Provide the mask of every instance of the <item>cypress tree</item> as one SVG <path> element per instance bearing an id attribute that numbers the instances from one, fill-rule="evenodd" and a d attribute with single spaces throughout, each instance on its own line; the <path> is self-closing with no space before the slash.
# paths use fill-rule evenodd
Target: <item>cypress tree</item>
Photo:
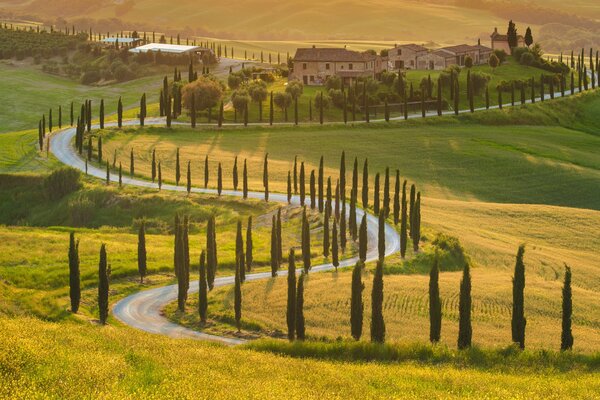
<path id="1" fill-rule="evenodd" d="M 154 182 L 156 178 L 156 153 L 155 149 L 153 149 L 152 154 L 151 168 L 151 172 L 152 182 Z"/>
<path id="2" fill-rule="evenodd" d="M 327 184 L 326 196 L 325 207 L 325 212 L 330 216 L 331 216 L 333 211 L 332 206 L 332 190 L 331 177 L 328 177 Z"/>
<path id="3" fill-rule="evenodd" d="M 208 155 L 205 156 L 204 169 L 204 188 L 207 188 L 208 183 L 209 179 L 209 168 Z"/>
<path id="4" fill-rule="evenodd" d="M 118 177 L 119 188 L 120 187 L 122 187 L 122 166 L 121 162 L 119 162 Z"/>
<path id="5" fill-rule="evenodd" d="M 400 180 L 399 171 L 397 168 L 396 173 L 396 175 L 394 193 L 393 215 L 394 223 L 396 226 L 399 222 L 400 216 Z"/>
<path id="6" fill-rule="evenodd" d="M 247 271 L 251 271 L 253 259 L 253 251 L 252 228 L 252 216 L 248 216 L 248 223 L 246 231 L 246 250 L 245 254 L 246 260 L 245 265 Z"/>
<path id="7" fill-rule="evenodd" d="M 236 244 L 235 251 L 236 255 L 242 255 L 241 265 L 242 267 L 240 271 L 241 281 L 244 282 L 245 280 L 245 272 L 246 270 L 244 266 L 245 257 L 244 256 L 244 246 L 242 234 L 242 223 L 239 219 L 237 223 L 236 240 Z"/>
<path id="8" fill-rule="evenodd" d="M 53 127 L 52 110 L 53 109 L 49 109 L 48 124 L 48 129 L 51 134 Z"/>
<path id="9" fill-rule="evenodd" d="M 499 85 L 497 88 L 498 94 L 498 107 L 501 111 L 503 109 L 502 92 L 502 91 Z"/>
<path id="10" fill-rule="evenodd" d="M 277 224 L 275 215 L 273 215 L 272 218 L 271 241 L 270 254 L 271 276 L 276 278 L 279 265 L 278 261 L 279 261 L 278 249 L 277 240 Z"/>
<path id="11" fill-rule="evenodd" d="M 106 164 L 106 185 L 109 185 L 110 183 L 110 166 L 108 162 Z"/>
<path id="12" fill-rule="evenodd" d="M 564 284 L 562 290 L 562 321 L 561 344 L 561 351 L 572 350 L 574 340 L 571 327 L 572 325 L 572 301 L 571 278 L 571 268 L 565 264 L 565 269 Z"/>
<path id="13" fill-rule="evenodd" d="M 70 237 L 68 257 L 69 261 L 69 292 L 70 296 L 71 310 L 73 313 L 77 313 L 79 308 L 81 296 L 80 283 L 80 263 L 78 249 L 79 243 L 78 239 L 76 242 L 74 232 L 70 232 Z"/>
<path id="14" fill-rule="evenodd" d="M 268 154 L 269 153 L 265 154 L 263 169 L 263 182 L 265 199 L 268 203 L 269 195 L 269 186 L 268 165 Z"/>
<path id="15" fill-rule="evenodd" d="M 353 269 L 351 291 L 351 314 L 350 318 L 351 326 L 351 334 L 354 339 L 358 341 L 362 335 L 364 305 L 362 295 L 364 289 L 364 285 L 362 281 L 362 270 L 364 267 L 363 263 L 357 262 Z"/>
<path id="16" fill-rule="evenodd" d="M 421 238 L 420 232 L 420 228 L 421 216 L 420 209 L 421 199 L 420 192 L 417 192 L 417 198 L 415 204 L 415 211 L 413 216 L 413 220 L 411 222 L 412 230 L 412 234 L 411 238 L 413 243 L 413 252 L 417 252 L 419 248 L 420 236 Z"/>
<path id="17" fill-rule="evenodd" d="M 358 236 L 357 222 L 356 207 L 356 202 L 354 198 L 355 197 L 351 197 L 350 202 L 350 206 L 348 223 L 351 236 L 354 241 L 356 241 Z"/>
<path id="18" fill-rule="evenodd" d="M 347 239 L 346 232 L 346 203 L 342 202 L 342 207 L 340 215 L 340 247 L 343 253 L 344 251 L 345 253 Z"/>
<path id="19" fill-rule="evenodd" d="M 186 188 L 188 195 L 191 193 L 192 186 L 191 167 L 191 163 L 192 162 L 188 161 L 187 166 L 187 172 L 186 176 L 187 180 Z"/>
<path id="20" fill-rule="evenodd" d="M 329 213 L 326 208 L 324 217 L 323 230 L 323 256 L 326 258 L 330 257 L 329 256 L 330 243 L 329 232 L 329 221 L 330 217 Z"/>
<path id="21" fill-rule="evenodd" d="M 117 109 L 118 117 L 118 127 L 120 128 L 122 127 L 123 109 L 122 101 L 121 97 L 119 97 Z"/>
<path id="22" fill-rule="evenodd" d="M 383 315 L 383 263 L 378 260 L 373 279 L 372 294 L 372 309 L 371 316 L 372 314 L 371 327 L 371 342 L 382 343 L 385 341 L 385 325 Z"/>
<path id="23" fill-rule="evenodd" d="M 380 174 L 376 173 L 375 177 L 374 194 L 373 205 L 373 209 L 375 214 L 379 214 L 380 206 Z"/>
<path id="24" fill-rule="evenodd" d="M 144 92 L 140 100 L 140 109 L 139 116 L 140 126 L 142 126 L 143 127 L 145 123 L 146 113 L 147 112 L 146 107 L 146 96 Z"/>
<path id="25" fill-rule="evenodd" d="M 277 249 L 278 267 L 280 266 L 283 260 L 282 241 L 282 225 L 281 212 L 281 208 L 279 208 L 277 214 Z"/>
<path id="26" fill-rule="evenodd" d="M 343 202 L 347 201 L 346 200 L 346 186 L 345 165 L 345 151 L 342 151 L 340 162 L 340 172 L 339 176 L 340 188 L 340 193 L 342 201 Z"/>
<path id="27" fill-rule="evenodd" d="M 138 238 L 138 270 L 140 277 L 140 283 L 143 283 L 144 278 L 147 273 L 147 258 L 145 236 L 145 223 L 143 220 L 139 227 Z"/>
<path id="28" fill-rule="evenodd" d="M 39 150 L 42 151 L 43 151 L 44 143 L 44 137 L 42 129 L 42 124 L 41 119 L 38 123 L 38 140 Z"/>
<path id="29" fill-rule="evenodd" d="M 298 177 L 297 160 L 297 156 L 295 156 L 294 159 L 293 174 L 293 178 L 294 194 L 298 194 Z"/>
<path id="30" fill-rule="evenodd" d="M 520 245 L 517 254 L 513 282 L 513 301 L 511 326 L 512 330 L 512 338 L 513 342 L 518 344 L 521 349 L 525 349 L 525 337 L 526 319 L 524 313 L 524 299 L 525 277 L 525 266 L 523 262 L 523 258 L 525 249 L 525 245 Z"/>
<path id="31" fill-rule="evenodd" d="M 99 117 L 99 123 L 100 129 L 104 129 L 104 120 L 105 116 L 104 105 L 104 101 L 102 98 L 100 102 Z"/>
<path id="32" fill-rule="evenodd" d="M 70 104 L 70 126 L 73 126 L 74 124 L 74 104 L 73 100 Z"/>
<path id="33" fill-rule="evenodd" d="M 407 208 L 406 191 L 406 187 L 407 183 L 405 179 L 403 186 L 401 205 L 401 220 L 400 237 L 401 253 L 401 257 L 404 258 L 406 253 L 407 243 Z"/>
<path id="34" fill-rule="evenodd" d="M 273 125 L 274 117 L 274 106 L 273 93 L 271 90 L 270 94 L 269 113 L 269 125 Z"/>
<path id="35" fill-rule="evenodd" d="M 298 97 L 297 96 L 294 100 L 294 124 L 297 126 L 299 122 L 298 102 Z M 286 123 L 287 121 L 287 107 L 286 109 Z"/>
<path id="36" fill-rule="evenodd" d="M 310 227 L 306 212 L 306 208 L 303 209 L 302 232 L 302 252 L 304 268 L 304 272 L 308 273 L 311 268 L 310 239 Z"/>
<path id="37" fill-rule="evenodd" d="M 238 254 L 237 257 L 235 278 L 234 295 L 234 307 L 236 326 L 239 333 L 241 329 L 242 298 L 241 283 L 241 272 L 243 268 L 242 254 Z"/>
<path id="38" fill-rule="evenodd" d="M 455 79 L 454 86 L 455 89 L 454 90 L 455 93 L 454 98 L 454 109 L 455 115 L 458 115 L 459 113 L 459 88 L 458 79 Z"/>
<path id="39" fill-rule="evenodd" d="M 533 76 L 530 81 L 531 89 L 531 103 L 534 104 L 536 100 L 535 87 L 535 79 Z"/>
<path id="40" fill-rule="evenodd" d="M 315 209 L 316 205 L 316 197 L 315 176 L 315 171 L 311 169 L 310 180 L 309 188 L 310 190 L 310 205 L 311 209 Z"/>
<path id="41" fill-rule="evenodd" d="M 358 193 L 358 161 L 356 157 L 355 158 L 353 166 L 352 184 L 351 191 L 351 197 L 354 197 L 356 202 L 359 200 L 357 199 Z"/>
<path id="42" fill-rule="evenodd" d="M 416 199 L 416 188 L 414 184 L 411 185 L 410 193 L 409 214 L 409 222 L 410 226 L 409 232 L 411 239 L 413 236 L 413 229 L 412 222 L 413 224 L 414 211 Z"/>
<path id="43" fill-rule="evenodd" d="M 291 204 L 292 194 L 292 188 L 291 175 L 291 171 L 288 171 L 287 180 L 287 198 L 288 204 Z"/>
<path id="44" fill-rule="evenodd" d="M 336 181 L 335 194 L 335 200 L 334 217 L 336 221 L 339 220 L 340 214 L 340 201 L 339 184 L 339 180 Z"/>
<path id="45" fill-rule="evenodd" d="M 248 107 L 248 103 L 245 104 L 244 113 L 244 126 L 247 127 L 248 125 L 249 112 Z"/>
<path id="46" fill-rule="evenodd" d="M 130 176 L 134 177 L 135 169 L 134 155 L 133 148 L 131 148 L 130 153 Z"/>
<path id="47" fill-rule="evenodd" d="M 300 183 L 300 200 L 301 206 L 305 206 L 305 173 L 304 162 L 301 162 L 300 173 L 300 179 L 299 177 Z"/>
<path id="48" fill-rule="evenodd" d="M 305 340 L 305 319 L 303 311 L 304 299 L 304 286 L 305 274 L 301 273 L 298 279 L 298 282 L 296 296 L 296 311 L 295 315 L 296 319 L 295 327 L 296 333 L 296 338 L 299 340 Z"/>
<path id="49" fill-rule="evenodd" d="M 385 242 L 385 215 L 384 210 L 381 210 L 379 215 L 378 228 L 378 256 L 380 261 L 383 261 L 385 257 L 385 251 L 386 247 Z"/>
<path id="50" fill-rule="evenodd" d="M 176 184 L 178 187 L 180 180 L 181 176 L 180 163 L 180 150 L 178 147 L 176 150 L 176 161 L 175 170 Z"/>
<path id="51" fill-rule="evenodd" d="M 320 92 L 319 117 L 319 121 L 321 125 L 323 124 L 324 120 L 324 116 L 323 114 L 324 110 L 323 99 L 323 94 L 324 93 Z"/>
<path id="52" fill-rule="evenodd" d="M 364 263 L 366 260 L 368 244 L 367 243 L 368 239 L 367 234 L 367 224 L 366 213 L 364 213 L 361 222 L 359 232 L 359 257 L 360 261 Z"/>
<path id="53" fill-rule="evenodd" d="M 331 248 L 332 258 L 332 265 L 335 267 L 336 271 L 339 265 L 339 254 L 338 233 L 337 225 L 335 221 L 336 220 L 333 221 L 332 234 Z"/>
<path id="54" fill-rule="evenodd" d="M 471 283 L 470 268 L 467 262 L 463 270 L 463 274 L 460 285 L 459 306 L 459 329 L 457 345 L 458 343 L 458 349 L 465 349 L 471 347 L 472 336 L 471 313 L 472 304 L 471 293 Z"/>
<path id="55" fill-rule="evenodd" d="M 369 197 L 368 166 L 368 160 L 366 157 L 363 165 L 362 184 L 362 201 L 363 209 L 367 210 L 369 201 Z"/>
<path id="56" fill-rule="evenodd" d="M 545 89 L 544 76 L 542 73 L 540 81 L 540 96 L 542 103 L 545 99 Z"/>
<path id="57" fill-rule="evenodd" d="M 437 250 L 436 250 L 432 267 L 430 271 L 429 290 L 429 306 L 430 328 L 430 340 L 432 343 L 436 343 L 440 341 L 441 333 L 442 313 L 440 296 L 439 285 L 439 258 Z"/>
<path id="58" fill-rule="evenodd" d="M 220 196 L 222 192 L 222 167 L 220 162 L 219 161 L 218 168 L 217 183 L 217 187 L 218 195 Z"/>
<path id="59" fill-rule="evenodd" d="M 288 286 L 287 307 L 286 316 L 288 331 L 288 338 L 291 342 L 295 339 L 296 323 L 296 278 L 295 261 L 294 250 L 290 248 L 288 259 L 288 271 L 287 282 Z"/>
<path id="60" fill-rule="evenodd" d="M 237 160 L 238 160 L 237 156 L 235 156 L 233 170 L 232 174 L 233 184 L 234 190 L 237 191 L 238 189 L 238 171 Z"/>
<path id="61" fill-rule="evenodd" d="M 214 228 L 214 220 L 212 216 L 208 219 L 206 235 L 207 234 L 206 242 L 207 258 L 207 283 L 210 290 L 212 290 L 214 285 L 215 271 L 216 260 L 214 259 L 215 253 L 213 249 Z"/>
<path id="62" fill-rule="evenodd" d="M 323 156 L 321 156 L 319 164 L 318 175 L 318 208 L 320 213 L 322 213 L 324 208 L 324 191 L 323 160 Z"/>
<path id="63" fill-rule="evenodd" d="M 515 85 L 513 81 L 511 84 L 511 104 L 514 108 L 515 104 Z"/>
<path id="64" fill-rule="evenodd" d="M 442 114 L 442 84 L 441 77 L 438 77 L 437 88 L 438 89 L 437 94 L 437 110 L 438 116 L 441 116 Z"/>
<path id="65" fill-rule="evenodd" d="M 99 320 L 102 325 L 105 325 L 108 317 L 109 307 L 108 297 L 109 293 L 109 288 L 110 266 L 107 265 L 107 257 L 106 248 L 105 244 L 102 244 L 100 249 L 99 272 L 98 297 Z"/>
<path id="66" fill-rule="evenodd" d="M 98 146 L 97 144 L 98 150 L 98 162 L 101 163 L 102 163 L 103 159 L 103 155 L 102 140 L 102 136 L 98 136 Z"/>
<path id="67" fill-rule="evenodd" d="M 162 183 L 161 162 L 159 160 L 158 165 L 158 187 L 160 191 L 162 184 Z"/>
<path id="68" fill-rule="evenodd" d="M 489 88 L 489 85 L 486 84 L 485 93 L 485 99 L 486 109 L 489 110 L 490 106 Z"/>
<path id="69" fill-rule="evenodd" d="M 386 219 L 389 215 L 390 211 L 390 184 L 389 167 L 386 167 L 385 173 L 384 188 L 383 205 L 383 209 Z"/>
<path id="70" fill-rule="evenodd" d="M 243 198 L 246 199 L 248 198 L 248 180 L 247 163 L 246 159 L 244 159 L 243 176 Z"/>

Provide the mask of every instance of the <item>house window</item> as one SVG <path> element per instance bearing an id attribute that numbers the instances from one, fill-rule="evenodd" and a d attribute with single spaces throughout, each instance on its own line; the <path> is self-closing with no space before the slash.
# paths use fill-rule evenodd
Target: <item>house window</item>
<path id="1" fill-rule="evenodd" d="M 327 63 L 325 65 L 326 70 L 330 70 L 330 65 L 331 64 Z"/>
<path id="2" fill-rule="evenodd" d="M 349 70 L 353 70 L 353 65 L 351 62 L 349 65 Z"/>
<path id="3" fill-rule="evenodd" d="M 401 56 L 402 55 L 402 51 L 400 48 L 398 51 L 398 55 Z"/>
<path id="4" fill-rule="evenodd" d="M 306 70 L 307 68 L 307 63 L 303 63 L 303 70 Z"/>
<path id="5" fill-rule="evenodd" d="M 310 82 L 314 82 L 315 80 L 314 76 L 311 75 L 310 78 Z"/>

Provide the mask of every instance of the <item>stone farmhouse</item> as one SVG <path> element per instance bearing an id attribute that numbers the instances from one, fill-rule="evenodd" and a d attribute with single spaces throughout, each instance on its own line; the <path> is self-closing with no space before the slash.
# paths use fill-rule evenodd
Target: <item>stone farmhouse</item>
<path id="1" fill-rule="evenodd" d="M 491 36 L 491 42 L 493 50 L 504 50 L 508 54 L 512 53 L 510 47 L 508 40 L 508 36 L 505 34 L 500 34 L 497 27 L 495 29 Z M 525 47 L 525 41 L 523 35 L 518 35 L 517 39 L 518 47 Z"/>
<path id="2" fill-rule="evenodd" d="M 455 65 L 464 66 L 466 57 L 471 57 L 474 65 L 479 65 L 486 64 L 488 61 L 493 49 L 480 45 L 470 45 L 464 44 L 431 50 L 419 45 L 413 44 L 397 45 L 388 51 L 388 69 L 393 70 L 411 69 L 426 70 L 442 70 L 451 65 Z"/>
<path id="3" fill-rule="evenodd" d="M 288 78 L 291 80 L 298 79 L 306 85 L 322 85 L 328 77 L 335 75 L 341 77 L 345 84 L 352 84 L 355 79 L 367 77 L 375 77 L 384 70 L 384 65 L 381 57 L 367 52 L 360 52 L 348 50 L 345 48 L 317 48 L 313 46 L 312 48 L 298 48 L 293 59 L 293 67 Z"/>

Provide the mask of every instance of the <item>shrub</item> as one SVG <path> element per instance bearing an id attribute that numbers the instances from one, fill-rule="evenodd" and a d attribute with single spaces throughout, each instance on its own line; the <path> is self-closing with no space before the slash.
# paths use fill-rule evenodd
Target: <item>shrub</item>
<path id="1" fill-rule="evenodd" d="M 498 59 L 500 63 L 500 64 L 506 61 L 507 57 L 507 53 L 503 50 L 499 49 L 495 49 L 493 53 Z"/>
<path id="2" fill-rule="evenodd" d="M 285 91 L 291 95 L 293 100 L 295 99 L 303 94 L 303 84 L 301 81 L 297 80 L 293 80 L 289 82 L 288 83 L 285 90 Z"/>
<path id="3" fill-rule="evenodd" d="M 321 101 L 323 109 L 326 109 L 330 106 L 331 102 L 331 98 L 326 94 L 321 95 L 321 93 L 317 93 L 315 96 L 314 101 L 315 106 L 317 109 L 321 107 Z"/>
<path id="4" fill-rule="evenodd" d="M 102 77 L 99 71 L 95 70 L 84 72 L 80 79 L 80 82 L 85 85 L 89 85 L 93 83 L 98 82 Z"/>
<path id="5" fill-rule="evenodd" d="M 337 89 L 330 89 L 328 93 L 329 97 L 331 100 L 332 104 L 336 107 L 343 109 L 344 105 L 344 92 L 341 91 L 343 90 Z"/>
<path id="6" fill-rule="evenodd" d="M 332 75 L 327 78 L 325 82 L 325 87 L 329 90 L 336 89 L 334 90 L 341 89 L 341 86 L 342 82 L 340 77 L 335 75 Z"/>
<path id="7" fill-rule="evenodd" d="M 244 74 L 241 72 L 235 72 L 237 73 L 233 73 L 229 74 L 227 82 L 230 89 L 235 90 L 239 88 L 240 86 L 244 81 L 246 79 Z"/>
<path id="8" fill-rule="evenodd" d="M 476 71 L 471 73 L 471 78 L 472 88 L 474 92 L 474 94 L 481 94 L 487 85 L 491 78 L 490 75 Z"/>
<path id="9" fill-rule="evenodd" d="M 44 181 L 44 189 L 47 197 L 52 200 L 57 200 L 79 189 L 80 187 L 80 171 L 70 167 L 63 167 L 51 173 Z"/>
<path id="10" fill-rule="evenodd" d="M 94 215 L 94 212 L 96 208 L 95 204 L 92 201 L 85 197 L 78 197 L 68 203 L 68 207 L 69 217 L 72 225 L 78 227 L 83 227 L 88 225 L 91 221 Z"/>

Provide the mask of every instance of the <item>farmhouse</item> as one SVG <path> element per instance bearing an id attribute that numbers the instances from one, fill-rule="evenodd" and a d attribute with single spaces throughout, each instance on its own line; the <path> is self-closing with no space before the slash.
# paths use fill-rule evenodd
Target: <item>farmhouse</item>
<path id="1" fill-rule="evenodd" d="M 342 78 L 345 84 L 351 84 L 356 78 L 375 77 L 383 68 L 381 57 L 365 52 L 350 51 L 345 48 L 298 48 L 292 61 L 293 65 L 290 75 L 290 80 L 296 79 L 301 81 L 307 85 L 322 85 L 329 76 L 338 76 Z"/>
<path id="2" fill-rule="evenodd" d="M 496 27 L 494 31 L 491 35 L 491 42 L 493 50 L 504 50 L 508 54 L 512 53 L 510 47 L 508 40 L 508 35 L 504 34 L 504 35 L 499 33 Z M 522 35 L 518 35 L 517 39 L 517 43 L 518 43 L 517 47 L 524 47 L 525 43 L 524 39 Z"/>
<path id="3" fill-rule="evenodd" d="M 474 46 L 465 44 L 460 45 L 445 47 L 440 49 L 454 56 L 454 60 L 450 63 L 455 65 L 464 66 L 465 64 L 465 59 L 470 56 L 474 65 L 481 65 L 487 63 L 491 54 L 493 50 L 485 46 L 479 45 Z"/>
<path id="4" fill-rule="evenodd" d="M 427 55 L 429 51 L 428 49 L 420 45 L 414 44 L 406 44 L 404 45 L 397 45 L 388 51 L 388 60 L 391 69 L 427 69 L 425 68 L 419 68 L 418 63 L 419 58 Z"/>

